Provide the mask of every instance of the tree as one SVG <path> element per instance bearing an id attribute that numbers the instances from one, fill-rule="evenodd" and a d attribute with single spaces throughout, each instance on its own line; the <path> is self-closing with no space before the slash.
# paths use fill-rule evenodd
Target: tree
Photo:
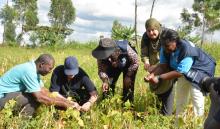
<path id="1" fill-rule="evenodd" d="M 138 48 L 137 34 L 137 0 L 135 0 L 135 21 L 134 25 L 135 33 L 135 42 Z"/>
<path id="2" fill-rule="evenodd" d="M 211 33 L 215 31 L 220 29 L 220 1 L 218 0 L 194 0 L 193 6 L 193 13 L 189 13 L 187 9 L 183 9 L 183 11 L 181 14 L 182 22 L 185 23 L 185 27 L 191 28 L 190 32 L 191 32 L 199 28 L 202 29 L 201 43 L 202 46 L 203 42 L 203 41 L 205 33 Z M 202 25 L 202 28 L 201 27 Z"/>
<path id="3" fill-rule="evenodd" d="M 116 20 L 113 22 L 112 32 L 111 30 L 112 34 L 111 35 L 112 39 L 117 40 L 122 40 L 120 39 L 128 40 L 128 41 L 132 40 L 134 36 L 135 28 L 130 26 L 131 27 L 124 26 L 120 23 L 118 22 L 120 21 Z"/>
<path id="4" fill-rule="evenodd" d="M 34 46 L 39 45 L 46 45 L 53 46 L 58 42 L 63 42 L 64 37 L 60 37 L 63 35 L 56 35 L 61 32 L 61 33 L 65 35 L 69 35 L 71 34 L 73 30 L 71 29 L 66 29 L 68 28 L 63 29 L 53 28 L 55 27 L 42 26 L 30 27 L 26 26 L 25 25 L 24 30 L 28 29 L 26 30 L 33 30 L 33 32 L 30 37 L 30 39 L 33 43 Z"/>
<path id="5" fill-rule="evenodd" d="M 31 30 L 23 30 L 24 26 L 28 26 L 35 27 L 39 22 L 39 20 L 37 16 L 37 0 L 12 0 L 14 3 L 14 7 L 18 13 L 19 14 L 17 18 L 17 22 L 20 24 L 21 24 L 22 29 L 20 34 L 17 37 L 17 42 L 19 42 L 23 39 L 23 35 L 26 31 L 27 32 Z"/>
<path id="6" fill-rule="evenodd" d="M 15 40 L 16 35 L 15 30 L 15 25 L 14 21 L 16 16 L 16 11 L 11 7 L 7 4 L 2 8 L 2 9 L 0 13 L 0 19 L 2 19 L 2 22 L 1 22 L 4 26 L 3 39 L 3 43 L 8 42 L 8 43 L 10 42 L 14 42 Z"/>
<path id="7" fill-rule="evenodd" d="M 51 4 L 49 14 L 48 12 L 49 20 L 52 26 L 56 31 L 58 36 L 65 38 L 66 36 L 66 34 L 61 30 L 69 30 L 68 25 L 71 25 L 75 20 L 75 9 L 73 5 L 71 0 L 51 0 Z"/>
<path id="8" fill-rule="evenodd" d="M 15 43 L 15 39 L 16 35 L 15 29 L 16 27 L 14 23 L 10 22 L 6 22 L 4 33 L 4 38 L 6 43 Z"/>

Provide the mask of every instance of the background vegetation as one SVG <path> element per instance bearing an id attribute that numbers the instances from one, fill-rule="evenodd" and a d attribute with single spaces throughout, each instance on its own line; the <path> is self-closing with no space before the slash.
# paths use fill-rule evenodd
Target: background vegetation
<path id="1" fill-rule="evenodd" d="M 146 73 L 143 69 L 143 64 L 140 65 L 136 79 L 135 90 L 135 98 L 134 107 L 131 107 L 130 103 L 126 103 L 122 108 L 121 98 L 122 80 L 120 77 L 116 87 L 116 94 L 113 98 L 97 102 L 89 112 L 84 113 L 80 113 L 74 110 L 61 111 L 57 111 L 53 106 L 49 107 L 41 106 L 36 115 L 33 118 L 20 116 L 18 111 L 17 113 L 12 111 L 14 103 L 12 100 L 0 113 L 0 128 L 27 129 L 63 129 L 61 128 L 70 129 L 77 129 L 81 128 L 92 129 L 90 128 L 99 129 L 119 129 L 123 128 L 130 129 L 172 129 L 176 128 L 187 129 L 202 129 L 203 123 L 207 115 L 210 102 L 208 96 L 206 99 L 205 116 L 197 119 L 193 118 L 192 107 L 191 103 L 186 109 L 187 115 L 179 119 L 175 119 L 175 116 L 165 117 L 159 114 L 155 104 L 157 100 L 155 96 L 149 91 L 148 84 L 143 81 L 143 78 Z M 72 44 L 49 47 L 29 48 L 6 46 L 0 46 L 0 76 L 15 65 L 28 61 L 37 57 L 42 53 L 51 53 L 55 58 L 56 62 L 56 66 L 62 64 L 63 64 L 64 58 L 70 55 L 76 56 L 78 58 L 80 66 L 85 69 L 97 87 L 100 94 L 101 92 L 101 82 L 97 74 L 97 69 L 96 60 L 91 55 L 92 49 L 96 47 L 96 42 L 90 42 L 86 44 L 71 43 Z M 220 76 L 220 66 L 219 68 L 220 61 L 218 58 L 220 55 L 219 48 L 220 50 L 220 44 L 205 44 L 203 48 L 217 60 L 216 76 Z M 51 74 L 44 77 L 43 78 L 46 87 L 49 87 Z"/>
<path id="2" fill-rule="evenodd" d="M 205 117 L 197 118 L 193 118 L 192 105 L 189 105 L 186 109 L 186 116 L 175 120 L 175 116 L 166 117 L 159 115 L 156 105 L 157 99 L 149 90 L 148 84 L 143 81 L 143 77 L 147 74 L 143 69 L 143 64 L 141 64 L 137 74 L 135 88 L 135 99 L 133 107 L 129 102 L 122 107 L 121 97 L 122 79 L 120 78 L 117 84 L 116 91 L 116 95 L 110 99 L 98 102 L 93 107 L 91 111 L 84 113 L 80 113 L 74 110 L 60 111 L 56 110 L 53 106 L 49 107 L 41 106 L 35 117 L 25 117 L 20 115 L 19 112 L 13 112 L 14 101 L 10 101 L 0 113 L 0 128 L 11 129 L 60 129 L 64 128 L 69 129 L 77 129 L 81 128 L 92 129 L 119 129 L 123 128 L 128 129 L 172 129 L 176 128 L 187 129 L 202 129 L 204 120 L 207 115 L 210 102 L 208 97 L 206 97 Z M 91 55 L 92 49 L 96 47 L 98 41 L 92 41 L 85 44 L 81 44 L 76 42 L 65 42 L 65 38 L 74 31 L 70 26 L 74 23 L 76 11 L 74 6 L 71 0 L 51 0 L 48 14 L 50 25 L 46 26 L 39 25 L 39 20 L 37 16 L 38 9 L 37 4 L 37 0 L 12 0 L 13 4 L 9 7 L 8 2 L 0 11 L 1 24 L 4 25 L 3 40 L 0 49 L 0 76 L 12 67 L 16 65 L 38 57 L 42 53 L 51 53 L 55 58 L 56 62 L 56 66 L 62 64 L 65 57 L 72 55 L 77 57 L 81 67 L 85 69 L 97 87 L 100 94 L 101 92 L 101 82 L 97 74 L 97 68 L 96 61 Z M 212 33 L 216 30 L 220 30 L 220 10 L 220 0 L 194 0 L 193 7 L 193 13 L 184 8 L 180 15 L 183 24 L 177 29 L 181 37 L 189 39 L 198 45 L 201 42 L 202 47 L 216 59 L 217 63 L 216 72 L 216 76 L 220 75 L 219 59 L 220 55 L 220 44 L 216 43 L 207 44 L 203 44 L 205 33 Z M 137 37 L 136 28 L 137 10 L 135 14 L 135 25 L 127 27 L 122 25 L 117 19 L 113 22 L 111 38 L 116 39 L 126 39 L 130 41 L 132 45 L 136 45 L 139 51 L 138 41 L 141 37 Z M 31 45 L 24 48 L 22 43 L 24 34 L 28 34 Z M 43 78 L 46 87 L 50 86 L 50 75 Z M 19 34 L 14 33 L 16 28 L 22 28 Z M 192 37 L 191 33 L 196 31 L 200 32 L 196 36 Z M 153 2 L 150 18 L 153 12 L 155 0 Z M 137 0 L 135 0 L 135 8 L 137 9 Z M 135 44 L 133 42 L 135 38 Z"/>

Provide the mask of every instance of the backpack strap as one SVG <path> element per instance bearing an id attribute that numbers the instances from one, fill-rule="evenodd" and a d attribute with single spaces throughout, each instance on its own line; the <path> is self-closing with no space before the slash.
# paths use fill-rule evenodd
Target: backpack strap
<path id="1" fill-rule="evenodd" d="M 115 41 L 117 45 L 122 51 L 123 52 L 127 52 L 127 48 L 128 44 L 137 54 L 136 48 L 135 50 L 135 47 L 131 46 L 130 42 L 129 42 L 126 40 L 117 40 Z"/>

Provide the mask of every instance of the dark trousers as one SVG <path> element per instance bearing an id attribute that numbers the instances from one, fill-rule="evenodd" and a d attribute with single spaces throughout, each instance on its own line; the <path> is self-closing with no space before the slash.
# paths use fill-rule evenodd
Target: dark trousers
<path id="1" fill-rule="evenodd" d="M 204 124 L 204 129 L 219 129 L 220 127 L 220 108 L 219 95 L 217 96 L 213 96 L 211 92 L 210 95 L 211 104 L 209 110 L 208 116 L 205 121 Z"/>
<path id="2" fill-rule="evenodd" d="M 173 106 L 174 94 L 173 96 L 172 91 L 173 87 L 171 87 L 168 91 L 162 94 L 157 94 L 159 101 L 162 103 L 161 108 L 161 114 L 166 115 L 172 115 L 173 110 Z"/>
<path id="3" fill-rule="evenodd" d="M 14 92 L 12 93 L 8 93 L 4 96 L 6 97 L 0 98 L 0 109 L 3 109 L 6 102 L 7 103 L 9 100 L 14 99 L 16 102 L 16 106 L 15 104 L 14 110 L 18 111 L 23 115 L 25 115 L 32 116 L 37 108 L 39 107 L 40 103 L 36 101 L 36 100 L 30 93 Z"/>
<path id="4" fill-rule="evenodd" d="M 137 69 L 130 77 L 131 83 L 128 85 L 126 85 L 124 81 L 125 81 L 125 78 L 128 71 L 128 68 L 127 67 L 122 69 L 110 67 L 109 68 L 107 71 L 107 74 L 110 80 L 111 79 L 113 80 L 110 83 L 110 91 L 106 93 L 103 93 L 103 97 L 105 98 L 107 96 L 112 93 L 114 96 L 115 90 L 115 85 L 121 73 L 123 73 L 123 97 L 122 99 L 124 102 L 128 100 L 131 102 L 135 101 L 134 100 L 134 89 L 135 79 L 137 71 Z"/>
<path id="5" fill-rule="evenodd" d="M 82 106 L 84 103 L 88 102 L 91 96 L 87 90 L 85 89 L 81 89 L 83 90 L 79 90 L 76 94 L 75 92 L 75 96 L 72 97 L 76 99 L 76 100 L 79 104 L 80 105 Z"/>

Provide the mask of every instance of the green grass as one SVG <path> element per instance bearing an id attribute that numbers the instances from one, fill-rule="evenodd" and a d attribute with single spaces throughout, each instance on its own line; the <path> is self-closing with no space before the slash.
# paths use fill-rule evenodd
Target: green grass
<path id="1" fill-rule="evenodd" d="M 121 107 L 122 101 L 121 103 L 122 85 L 122 79 L 120 78 L 116 87 L 116 94 L 113 98 L 100 102 L 93 106 L 92 110 L 79 116 L 78 112 L 74 110 L 58 111 L 52 107 L 48 107 L 42 106 L 38 111 L 36 117 L 28 118 L 23 117 L 18 114 L 14 115 L 12 114 L 13 101 L 4 110 L 0 111 L 0 128 L 27 129 L 31 128 L 38 129 L 56 129 L 60 128 L 73 129 L 83 128 L 90 129 L 119 129 L 123 128 L 128 129 L 172 129 L 176 128 L 187 129 L 197 129 L 202 128 L 203 122 L 207 115 L 210 102 L 208 96 L 206 99 L 205 116 L 197 119 L 193 118 L 192 105 L 189 105 L 186 110 L 189 114 L 187 116 L 179 119 L 179 126 L 175 125 L 175 116 L 165 117 L 159 114 L 155 104 L 157 100 L 154 94 L 149 91 L 148 84 L 143 81 L 143 77 L 147 74 L 143 69 L 143 64 L 141 63 L 137 74 L 135 86 L 135 96 L 134 109 L 131 109 L 128 102 L 126 107 Z M 0 48 L 0 76 L 12 67 L 16 65 L 38 57 L 41 53 L 49 53 L 53 55 L 56 61 L 56 66 L 62 64 L 66 56 L 75 56 L 78 58 L 80 66 L 87 72 L 97 87 L 99 93 L 101 93 L 101 82 L 97 74 L 97 67 L 96 60 L 91 55 L 92 49 L 96 47 L 93 42 L 89 44 L 74 44 L 52 47 L 34 48 L 36 49 L 29 48 L 9 47 L 5 46 Z M 220 67 L 218 66 L 220 63 L 219 56 L 220 58 L 220 52 L 217 51 L 220 49 L 220 44 L 204 44 L 203 49 L 213 56 L 217 60 L 216 76 L 220 76 Z M 51 74 L 44 77 L 43 78 L 46 87 L 49 87 Z"/>

